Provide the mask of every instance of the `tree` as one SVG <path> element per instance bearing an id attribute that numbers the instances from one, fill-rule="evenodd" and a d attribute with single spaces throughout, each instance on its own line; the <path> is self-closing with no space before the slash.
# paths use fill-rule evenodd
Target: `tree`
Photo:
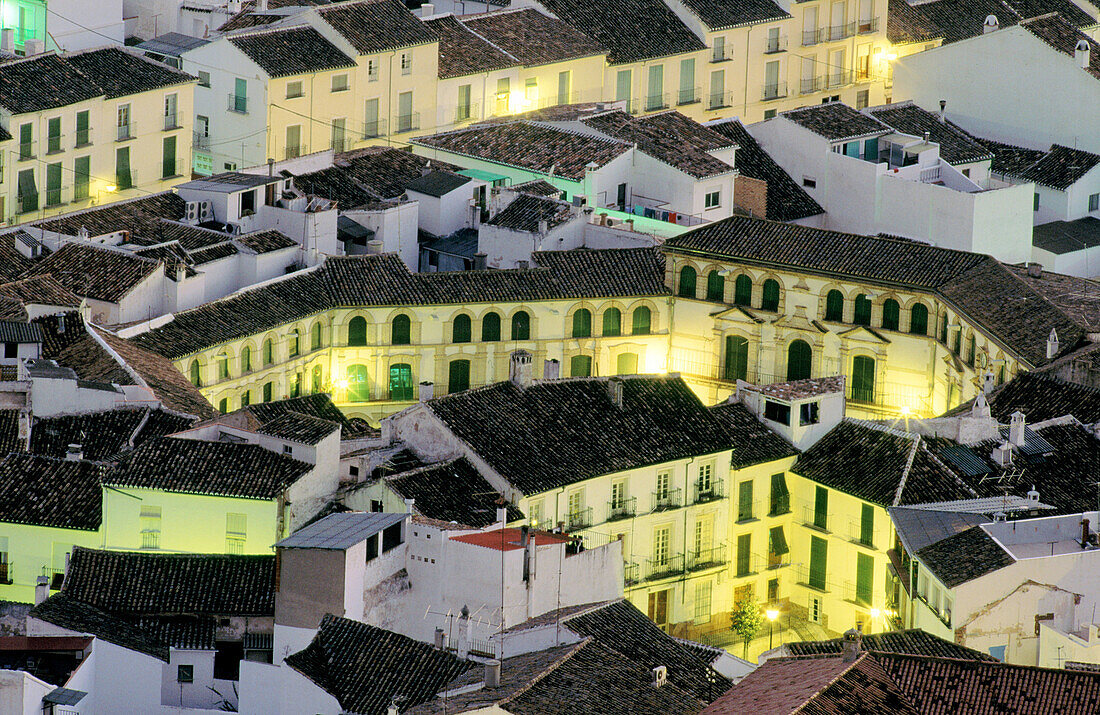
<path id="1" fill-rule="evenodd" d="M 743 639 L 744 647 L 744 656 L 747 660 L 749 644 L 763 625 L 765 617 L 760 605 L 756 600 L 751 598 L 736 602 L 730 615 L 731 625 L 731 630 Z"/>

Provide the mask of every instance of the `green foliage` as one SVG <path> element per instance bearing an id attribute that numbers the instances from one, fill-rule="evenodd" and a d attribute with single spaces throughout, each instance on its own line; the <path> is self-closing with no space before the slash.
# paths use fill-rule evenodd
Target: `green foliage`
<path id="1" fill-rule="evenodd" d="M 753 639 L 762 627 L 766 617 L 759 603 L 754 599 L 748 599 L 737 602 L 730 614 L 731 630 L 737 634 L 743 639 L 746 653 L 749 642 Z"/>

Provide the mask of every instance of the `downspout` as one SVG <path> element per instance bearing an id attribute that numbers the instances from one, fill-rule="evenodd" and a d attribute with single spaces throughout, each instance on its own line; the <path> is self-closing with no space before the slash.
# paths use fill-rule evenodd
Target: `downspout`
<path id="1" fill-rule="evenodd" d="M 746 34 L 745 59 L 745 74 L 743 90 L 743 105 L 742 118 L 747 117 L 748 97 L 749 67 L 749 51 L 751 32 L 752 26 L 748 26 Z"/>

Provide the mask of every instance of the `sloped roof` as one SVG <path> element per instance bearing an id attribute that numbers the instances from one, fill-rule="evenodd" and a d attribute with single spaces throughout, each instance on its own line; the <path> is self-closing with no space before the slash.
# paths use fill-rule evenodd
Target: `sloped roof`
<path id="1" fill-rule="evenodd" d="M 437 37 L 430 27 L 417 18 L 399 0 L 366 0 L 361 2 L 340 3 L 333 6 L 318 9 L 321 18 L 331 26 L 354 46 L 361 56 L 428 43 L 436 41 Z"/>
<path id="2" fill-rule="evenodd" d="M 1063 380 L 1054 375 L 1028 371 L 1017 375 L 1014 379 L 995 389 L 987 398 L 992 416 L 1003 424 L 1009 423 L 1012 413 L 1019 411 L 1025 415 L 1028 424 L 1032 424 L 1064 416 L 1071 415 L 1086 424 L 1100 422 L 1100 389 Z M 952 415 L 968 413 L 973 405 L 971 400 L 945 414 Z"/>
<path id="3" fill-rule="evenodd" d="M 1012 564 L 1016 560 L 979 526 L 975 526 L 919 550 L 915 555 L 947 588 L 952 588 Z"/>
<path id="4" fill-rule="evenodd" d="M 35 606 L 30 612 L 30 616 L 76 632 L 90 634 L 107 642 L 157 658 L 167 663 L 169 659 L 169 650 L 166 644 L 146 629 L 142 628 L 131 620 L 108 613 L 92 605 L 70 596 L 63 590 Z"/>
<path id="5" fill-rule="evenodd" d="M 653 59 L 704 50 L 706 46 L 675 14 L 665 3 L 657 0 L 544 0 L 543 5 L 556 16 L 592 37 L 608 50 L 608 62 L 613 65 Z M 623 24 L 622 18 L 637 18 L 642 21 L 630 25 L 629 30 Z"/>
<path id="6" fill-rule="evenodd" d="M 438 75 L 440 79 L 446 79 L 502 69 L 519 65 L 520 61 L 470 29 L 453 15 L 430 18 L 424 22 L 439 36 Z"/>
<path id="7" fill-rule="evenodd" d="M 186 429 L 195 421 L 191 418 L 158 409 L 140 408 L 116 409 L 70 415 L 60 415 L 44 418 L 36 418 L 32 427 L 30 449 L 32 453 L 59 458 L 65 457 L 69 444 L 80 444 L 85 459 L 95 461 L 108 460 L 150 439 Z"/>
<path id="8" fill-rule="evenodd" d="M 521 9 L 484 14 L 462 19 L 464 25 L 528 67 L 605 54 L 605 50 L 601 44 L 574 27 L 556 18 L 550 17 L 532 8 Z"/>
<path id="9" fill-rule="evenodd" d="M 898 631 L 861 635 L 861 650 L 872 652 L 891 653 L 937 657 L 979 661 L 996 662 L 996 658 L 987 653 L 972 649 L 941 638 L 919 629 L 909 629 Z M 794 656 L 841 654 L 843 646 L 843 638 L 820 641 L 793 641 L 784 646 Z"/>
<path id="10" fill-rule="evenodd" d="M 86 461 L 71 461 L 35 455 L 14 453 L 0 458 L 0 522 L 94 531 L 100 527 L 102 517 L 101 467 Z"/>
<path id="11" fill-rule="evenodd" d="M 720 2 L 716 0 L 686 0 L 685 5 L 694 14 L 711 30 L 717 30 L 784 19 L 791 16 L 772 0 L 738 0 L 734 2 Z"/>
<path id="12" fill-rule="evenodd" d="M 740 469 L 750 465 L 764 463 L 798 455 L 798 450 L 788 442 L 763 424 L 742 403 L 726 401 L 708 408 L 710 412 L 728 433 L 733 444 L 731 466 L 735 469 Z"/>
<path id="13" fill-rule="evenodd" d="M 160 261 L 141 257 L 123 251 L 77 243 L 68 243 L 52 254 L 36 262 L 28 272 L 27 276 L 49 275 L 77 295 L 112 303 L 120 302 L 136 287 L 163 267 Z"/>
<path id="14" fill-rule="evenodd" d="M 732 166 L 697 146 L 705 141 L 710 147 L 729 146 L 723 135 L 717 134 L 674 111 L 638 118 L 621 111 L 611 111 L 582 120 L 584 124 L 620 141 L 636 144 L 640 150 L 696 179 L 703 179 L 730 173 L 734 170 Z M 684 131 L 685 125 L 696 125 L 690 130 Z M 695 141 L 685 141 L 685 133 Z"/>
<path id="15" fill-rule="evenodd" d="M 1019 174 L 1020 178 L 1045 186 L 1060 190 L 1065 190 L 1082 178 L 1100 163 L 1100 156 L 1085 151 L 1054 144 L 1046 154 Z M 1096 49 L 1100 53 L 1100 45 Z"/>
<path id="16" fill-rule="evenodd" d="M 811 105 L 783 112 L 781 116 L 830 141 L 840 141 L 851 140 L 869 136 L 880 136 L 889 132 L 890 128 L 876 119 L 860 112 L 841 102 L 830 102 L 823 104 Z"/>
<path id="17" fill-rule="evenodd" d="M 1058 5 L 1058 11 L 1032 15 L 1029 19 L 1020 22 L 1020 26 L 1051 47 L 1061 53 L 1073 57 L 1078 43 L 1083 41 L 1090 47 L 1089 64 L 1085 71 L 1100 80 L 1100 43 L 1081 31 L 1081 27 L 1095 26 L 1097 22 L 1093 17 L 1079 8 L 1069 0 L 1062 0 Z M 1030 0 L 1031 4 L 1038 4 L 1043 0 Z M 1018 0 L 1028 4 L 1029 0 Z"/>
<path id="18" fill-rule="evenodd" d="M 931 20 L 914 8 L 905 0 L 888 0 L 887 23 L 887 38 L 892 44 L 915 43 L 929 42 L 942 37 L 943 33 Z"/>
<path id="19" fill-rule="evenodd" d="M 553 229 L 575 217 L 573 208 L 570 204 L 551 198 L 545 198 L 529 194 L 520 194 L 506 207 L 490 219 L 486 224 L 524 232 L 534 233 L 539 230 L 541 222 L 545 221 L 548 229 Z"/>
<path id="20" fill-rule="evenodd" d="M 496 520 L 497 501 L 501 496 L 465 457 L 441 464 L 434 464 L 386 477 L 384 482 L 403 499 L 415 499 L 414 508 L 416 512 L 428 518 L 481 528 L 493 524 Z M 516 506 L 508 505 L 508 521 L 512 522 L 524 519 L 523 513 Z"/>
<path id="21" fill-rule="evenodd" d="M 356 63 L 326 39 L 314 27 L 302 26 L 227 36 L 228 41 L 256 63 L 270 78 L 356 67 Z"/>
<path id="22" fill-rule="evenodd" d="M 110 99 L 195 82 L 197 78 L 167 65 L 144 57 L 123 48 L 113 46 L 65 55 L 63 59 L 72 65 L 86 78 L 89 85 L 98 87 Z"/>
<path id="23" fill-rule="evenodd" d="M 993 159 L 993 153 L 976 139 L 953 123 L 945 121 L 941 122 L 937 114 L 925 110 L 908 100 L 908 101 L 871 108 L 864 111 L 897 131 L 919 137 L 925 132 L 929 132 L 930 140 L 939 144 L 941 159 L 951 164 L 956 164 Z"/>

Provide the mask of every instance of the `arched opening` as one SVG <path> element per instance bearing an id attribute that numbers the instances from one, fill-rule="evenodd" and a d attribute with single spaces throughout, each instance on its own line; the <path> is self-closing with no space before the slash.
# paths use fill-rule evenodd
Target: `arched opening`
<path id="1" fill-rule="evenodd" d="M 448 371 L 448 393 L 462 392 L 470 388 L 470 361 L 462 359 L 450 361 Z"/>
<path id="2" fill-rule="evenodd" d="M 389 387 L 390 399 L 396 401 L 405 401 L 413 399 L 413 381 L 411 365 L 403 363 L 390 365 L 389 372 Z"/>
<path id="3" fill-rule="evenodd" d="M 609 308 L 603 312 L 603 328 L 602 332 L 603 336 L 617 336 L 621 335 L 621 321 L 622 317 L 620 309 L 615 308 Z"/>
<path id="4" fill-rule="evenodd" d="M 697 275 L 694 268 L 690 266 L 684 266 L 681 270 L 679 279 L 678 292 L 678 297 L 692 298 L 696 298 L 696 283 Z"/>
<path id="5" fill-rule="evenodd" d="M 913 334 L 927 335 L 928 319 L 929 314 L 928 309 L 924 304 L 918 302 L 913 305 L 910 311 L 910 325 L 909 332 Z"/>
<path id="6" fill-rule="evenodd" d="M 318 322 L 313 325 L 311 329 L 311 350 L 319 350 L 322 346 L 322 328 L 321 323 Z"/>
<path id="7" fill-rule="evenodd" d="M 482 341 L 487 342 L 494 342 L 501 340 L 501 319 L 499 314 L 494 312 L 490 312 L 483 317 L 482 324 Z"/>
<path id="8" fill-rule="evenodd" d="M 300 334 L 297 329 L 293 329 L 288 335 L 288 357 L 295 357 L 299 355 L 300 349 Z"/>
<path id="9" fill-rule="evenodd" d="M 312 372 L 312 393 L 321 393 L 323 382 L 322 367 L 319 365 L 313 367 Z"/>
<path id="10" fill-rule="evenodd" d="M 893 299 L 886 299 L 883 304 L 882 328 L 888 330 L 898 330 L 900 322 L 900 307 L 898 302 Z"/>
<path id="11" fill-rule="evenodd" d="M 398 314 L 393 319 L 391 323 L 391 344 L 398 345 L 406 345 L 411 344 L 411 320 L 406 314 Z"/>
<path id="12" fill-rule="evenodd" d="M 787 373 L 787 381 L 809 379 L 812 371 L 812 349 L 806 341 L 796 339 L 788 346 Z"/>
<path id="13" fill-rule="evenodd" d="M 202 387 L 201 370 L 201 365 L 197 359 L 193 359 L 190 364 L 189 372 L 190 374 L 190 382 L 196 387 Z"/>
<path id="14" fill-rule="evenodd" d="M 367 367 L 363 365 L 355 364 L 347 366 L 347 400 L 350 402 L 367 402 L 370 398 L 370 394 Z"/>
<path id="15" fill-rule="evenodd" d="M 365 317 L 360 316 L 356 316 L 348 323 L 348 346 L 365 346 L 367 343 L 367 325 Z"/>
<path id="16" fill-rule="evenodd" d="M 854 356 L 853 361 L 852 386 L 851 390 L 852 400 L 858 402 L 873 403 L 875 398 L 875 359 L 865 356 Z"/>
<path id="17" fill-rule="evenodd" d="M 464 314 L 460 314 L 454 317 L 452 332 L 452 342 L 457 343 L 467 343 L 472 341 L 472 326 L 470 317 Z"/>
<path id="18" fill-rule="evenodd" d="M 724 277 L 720 274 L 718 270 L 713 270 L 709 272 L 707 279 L 706 300 L 720 302 L 724 300 L 724 290 L 725 282 Z"/>
<path id="19" fill-rule="evenodd" d="M 572 320 L 572 338 L 580 338 L 591 337 L 592 331 L 592 317 L 591 313 L 588 309 L 582 308 L 574 312 Z"/>
<path id="20" fill-rule="evenodd" d="M 511 325 L 511 338 L 513 341 L 530 339 L 530 315 L 525 311 L 519 311 L 512 316 Z"/>
<path id="21" fill-rule="evenodd" d="M 273 341 L 270 339 L 266 339 L 262 345 L 262 360 L 264 366 L 268 366 L 274 363 Z"/>
<path id="22" fill-rule="evenodd" d="M 638 355 L 634 353 L 620 353 L 617 358 L 617 374 L 637 374 L 638 370 Z"/>
<path id="23" fill-rule="evenodd" d="M 858 294 L 855 299 L 853 322 L 858 325 L 868 326 L 871 324 L 872 304 L 869 298 L 864 294 Z"/>
<path id="24" fill-rule="evenodd" d="M 778 311 L 780 303 L 780 285 L 775 279 L 767 279 L 763 285 L 761 309 L 768 311 Z"/>
<path id="25" fill-rule="evenodd" d="M 252 359 L 252 349 L 247 345 L 242 348 L 240 355 L 241 365 L 241 370 L 242 374 L 250 372 L 253 370 Z"/>
<path id="26" fill-rule="evenodd" d="M 844 300 L 843 294 L 838 290 L 834 289 L 827 292 L 826 298 L 825 321 L 843 322 Z"/>
<path id="27" fill-rule="evenodd" d="M 650 333 L 651 329 L 651 310 L 646 306 L 639 306 L 633 311 L 632 318 L 632 334 L 637 335 L 645 335 Z"/>
<path id="28" fill-rule="evenodd" d="M 735 287 L 734 304 L 742 306 L 751 306 L 752 294 L 752 280 L 747 274 L 740 274 L 735 281 Z"/>
<path id="29" fill-rule="evenodd" d="M 747 380 L 748 350 L 748 339 L 735 335 L 727 335 L 725 341 L 724 379 L 729 380 Z"/>
<path id="30" fill-rule="evenodd" d="M 219 380 L 224 380 L 229 378 L 229 355 L 223 352 L 218 356 L 216 361 L 217 369 L 217 375 Z"/>

